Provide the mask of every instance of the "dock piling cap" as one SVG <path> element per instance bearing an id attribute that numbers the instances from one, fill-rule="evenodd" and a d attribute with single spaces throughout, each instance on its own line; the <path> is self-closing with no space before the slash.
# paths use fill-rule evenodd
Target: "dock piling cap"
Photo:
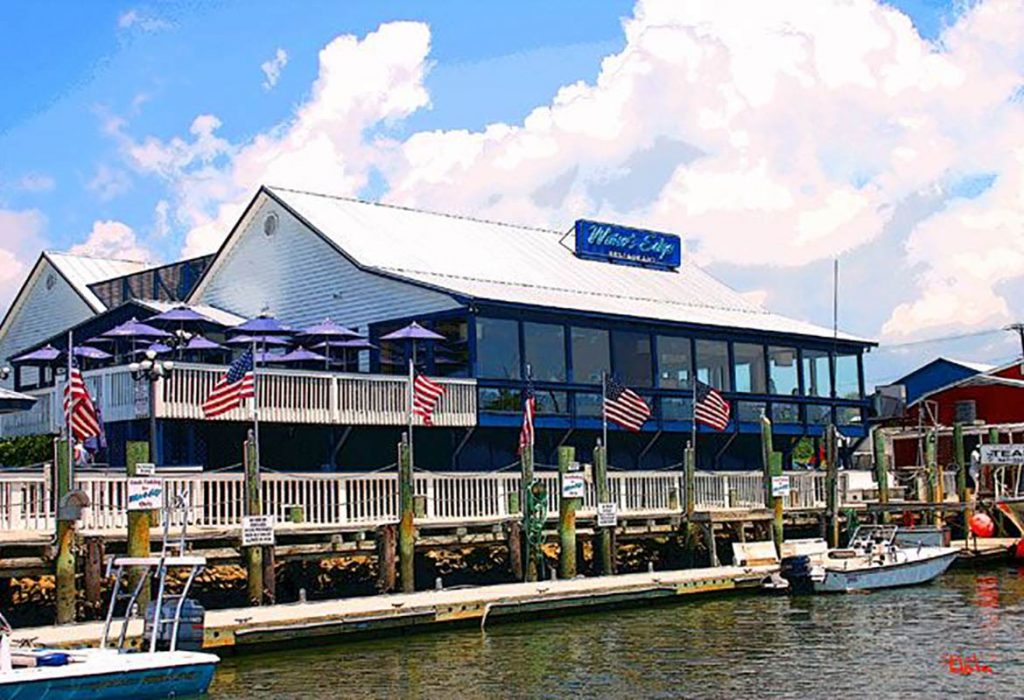
<path id="1" fill-rule="evenodd" d="M 58 520 L 80 520 L 82 516 L 82 509 L 91 505 L 90 497 L 82 490 L 76 489 L 67 493 L 62 497 L 58 506 Z"/>

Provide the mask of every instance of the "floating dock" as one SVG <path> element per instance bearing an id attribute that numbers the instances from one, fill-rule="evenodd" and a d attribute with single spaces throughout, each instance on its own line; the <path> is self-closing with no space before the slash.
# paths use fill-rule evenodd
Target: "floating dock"
<path id="1" fill-rule="evenodd" d="M 354 635 L 367 636 L 428 630 L 457 624 L 483 626 L 500 621 L 524 617 L 555 616 L 609 608 L 668 602 L 702 594 L 723 593 L 758 588 L 764 578 L 777 570 L 776 566 L 726 567 L 720 567 L 484 586 L 256 607 L 213 610 L 206 613 L 204 648 L 220 654 L 241 653 L 268 647 L 298 646 L 316 638 L 342 638 Z M 98 645 L 103 631 L 102 621 L 69 625 L 18 629 L 13 635 L 14 644 L 24 641 L 42 646 L 67 648 Z M 143 631 L 141 621 L 135 621 L 128 636 L 137 640 Z"/>

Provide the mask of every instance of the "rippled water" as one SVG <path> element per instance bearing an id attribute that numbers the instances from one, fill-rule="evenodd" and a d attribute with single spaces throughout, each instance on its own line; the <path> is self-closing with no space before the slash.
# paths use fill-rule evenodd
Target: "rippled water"
<path id="1" fill-rule="evenodd" d="M 386 697 L 431 698 L 692 698 L 776 697 L 781 698 L 947 697 L 953 695 L 1024 698 L 1024 568 L 951 572 L 930 586 L 862 594 L 797 598 L 747 595 L 533 622 L 496 625 L 485 631 L 459 630 L 329 646 L 225 660 L 210 691 L 213 698 Z M 950 672 L 946 656 L 976 656 L 993 671 L 963 675 Z"/>

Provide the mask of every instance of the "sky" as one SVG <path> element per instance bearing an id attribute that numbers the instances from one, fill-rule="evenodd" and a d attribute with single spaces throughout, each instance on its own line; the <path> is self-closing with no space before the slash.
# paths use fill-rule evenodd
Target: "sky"
<path id="1" fill-rule="evenodd" d="M 271 2 L 81 3 L 69 1 L 12 4 L 2 9 L 0 116 L 0 309 L 8 304 L 42 248 L 162 262 L 214 251 L 260 183 L 287 186 L 566 230 L 576 218 L 595 218 L 680 234 L 691 257 L 720 279 L 777 312 L 831 327 L 833 259 L 840 260 L 839 326 L 880 344 L 865 360 L 870 383 L 884 382 L 937 355 L 1001 364 L 1020 354 L 1019 342 L 1002 327 L 1021 318 L 1024 287 L 1024 4 L 1018 0 L 690 0 L 470 2 Z"/>

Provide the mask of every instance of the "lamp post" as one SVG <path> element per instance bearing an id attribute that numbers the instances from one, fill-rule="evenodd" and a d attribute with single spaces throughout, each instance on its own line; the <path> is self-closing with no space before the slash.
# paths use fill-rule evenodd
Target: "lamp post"
<path id="1" fill-rule="evenodd" d="M 147 350 L 141 362 L 133 362 L 129 364 L 129 370 L 133 379 L 138 382 L 146 381 L 150 384 L 148 388 L 149 418 L 149 458 L 157 464 L 156 411 L 156 383 L 161 379 L 170 375 L 174 368 L 174 362 L 170 360 L 158 360 L 155 350 Z"/>
<path id="2" fill-rule="evenodd" d="M 10 376 L 12 372 L 12 368 L 8 366 L 2 366 L 0 369 L 0 381 L 6 381 Z"/>

